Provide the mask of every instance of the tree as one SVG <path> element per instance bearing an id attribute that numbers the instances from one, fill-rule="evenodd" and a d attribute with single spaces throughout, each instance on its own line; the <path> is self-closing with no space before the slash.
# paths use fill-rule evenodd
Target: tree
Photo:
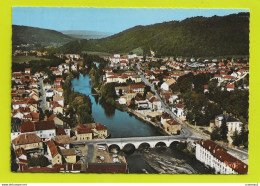
<path id="1" fill-rule="evenodd" d="M 237 131 L 235 131 L 235 132 L 232 138 L 233 138 L 233 140 L 232 144 L 235 146 L 239 146 L 240 142 L 241 144 L 240 138 Z"/>
<path id="2" fill-rule="evenodd" d="M 143 97 L 146 97 L 147 93 L 150 92 L 151 89 L 150 86 L 145 85 Z"/>
<path id="3" fill-rule="evenodd" d="M 215 127 L 210 136 L 211 140 L 216 141 L 216 140 L 220 140 L 221 139 L 220 130 L 218 127 Z"/>
<path id="4" fill-rule="evenodd" d="M 36 158 L 30 158 L 32 157 L 28 156 L 28 164 L 30 167 L 34 167 L 38 166 L 43 167 L 48 167 L 46 166 L 50 165 L 50 163 L 48 159 L 49 158 L 47 158 L 43 155 L 41 155 Z"/>
<path id="5" fill-rule="evenodd" d="M 123 95 L 122 90 L 123 89 L 119 89 L 119 95 L 122 96 Z"/>

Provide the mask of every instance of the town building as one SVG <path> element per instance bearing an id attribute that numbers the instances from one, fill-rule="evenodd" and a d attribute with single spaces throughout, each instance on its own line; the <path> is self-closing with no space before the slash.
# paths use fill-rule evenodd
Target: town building
<path id="1" fill-rule="evenodd" d="M 202 162 L 206 165 L 210 167 L 215 169 L 215 173 L 224 174 L 247 174 L 248 170 L 248 165 L 247 165 L 240 160 L 228 153 L 226 149 L 218 145 L 210 140 L 205 140 L 207 141 L 201 141 L 197 143 L 196 144 L 196 159 L 197 159 Z"/>

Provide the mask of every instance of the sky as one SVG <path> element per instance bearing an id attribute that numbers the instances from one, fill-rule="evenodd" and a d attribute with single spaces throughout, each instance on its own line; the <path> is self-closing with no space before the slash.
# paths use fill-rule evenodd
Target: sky
<path id="1" fill-rule="evenodd" d="M 248 12 L 248 9 L 174 9 L 152 8 L 87 8 L 79 7 L 81 8 L 58 7 L 13 7 L 12 13 L 13 11 L 12 23 L 16 25 L 20 25 L 36 27 L 50 29 L 59 31 L 66 30 L 85 30 L 114 33 L 117 33 L 137 25 L 147 25 L 169 21 L 176 20 L 182 20 L 189 17 L 201 16 L 210 17 L 215 15 L 222 16 L 242 12 Z"/>

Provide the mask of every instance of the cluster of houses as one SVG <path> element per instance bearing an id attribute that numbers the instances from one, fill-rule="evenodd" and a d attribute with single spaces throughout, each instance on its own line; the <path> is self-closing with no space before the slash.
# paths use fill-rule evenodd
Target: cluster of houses
<path id="1" fill-rule="evenodd" d="M 41 52 L 42 51 L 30 50 L 31 51 L 23 50 L 15 50 L 12 55 L 15 56 L 26 56 L 30 55 L 42 57 L 40 56 L 48 56 L 48 55 L 47 51 Z M 21 45 L 21 47 L 27 47 L 30 45 L 28 44 L 26 45 Z"/>
<path id="2" fill-rule="evenodd" d="M 12 72 L 12 114 L 11 112 L 12 119 L 11 134 L 12 146 L 16 156 L 16 161 L 19 166 L 18 171 L 39 172 L 110 172 L 127 172 L 127 167 L 126 162 L 123 157 L 116 155 L 111 156 L 106 146 L 94 147 L 93 159 L 86 164 L 86 156 L 89 149 L 81 149 L 75 146 L 75 142 L 86 141 L 96 139 L 102 139 L 108 136 L 106 127 L 100 123 L 78 124 L 73 128 L 63 121 L 65 110 L 69 107 L 64 102 L 64 98 L 62 85 L 65 80 L 61 77 L 71 71 L 77 71 L 82 68 L 81 64 L 82 60 L 81 56 L 77 54 L 65 54 L 56 56 L 65 60 L 63 63 L 55 67 L 50 67 L 49 71 L 56 79 L 52 82 L 43 80 L 49 78 L 47 73 L 42 71 L 32 74 L 30 68 L 26 68 L 23 72 Z M 103 83 L 116 83 L 115 91 L 118 97 L 119 104 L 128 106 L 148 121 L 153 121 L 156 117 L 160 127 L 168 134 L 180 134 L 181 129 L 181 125 L 168 114 L 164 112 L 162 100 L 165 104 L 169 104 L 172 112 L 181 120 L 186 120 L 186 112 L 185 107 L 181 99 L 180 93 L 173 93 L 172 88 L 176 83 L 179 77 L 189 73 L 197 74 L 202 73 L 211 73 L 218 82 L 218 86 L 222 86 L 222 90 L 233 91 L 235 88 L 235 82 L 245 77 L 248 73 L 248 64 L 238 62 L 233 60 L 225 62 L 216 60 L 197 62 L 193 58 L 189 60 L 178 58 L 164 58 L 146 57 L 145 62 L 142 56 L 138 56 L 135 54 L 129 54 L 125 58 L 116 53 L 113 57 L 109 57 L 108 68 L 103 69 Z M 215 168 L 217 172 L 225 174 L 232 173 L 236 173 L 243 174 L 247 173 L 247 166 L 226 152 L 226 150 L 210 141 L 207 141 L 196 144 L 196 158 L 210 166 Z M 235 131 L 241 132 L 243 123 L 227 114 L 216 116 L 215 123 L 215 127 L 220 127 L 224 118 L 227 124 L 229 135 L 232 136 Z M 47 158 L 50 164 L 46 167 L 29 167 L 29 159 L 38 157 L 43 156 Z M 157 89 L 160 99 L 152 91 L 147 91 L 146 86 L 142 81 L 144 77 L 153 89 Z M 149 63 L 158 61 L 159 60 L 165 62 L 162 66 L 149 68 Z M 13 55 L 27 55 L 31 54 L 21 51 L 16 51 Z M 134 71 L 133 68 L 137 63 L 141 67 L 141 71 Z M 42 52 L 36 52 L 36 56 L 43 56 L 48 54 Z M 209 92 L 208 85 L 204 85 L 204 93 Z M 48 110 L 50 115 L 44 114 L 44 110 Z M 248 89 L 245 85 L 243 88 Z"/>
<path id="3" fill-rule="evenodd" d="M 163 113 L 161 116 L 161 120 L 160 121 L 161 125 L 165 130 L 167 133 L 172 134 L 180 134 L 181 128 L 181 124 L 179 123 L 175 120 L 167 113 Z"/>
<path id="4" fill-rule="evenodd" d="M 107 83 L 124 83 L 129 82 L 129 81 L 134 83 L 138 83 L 142 82 L 141 76 L 136 74 L 134 71 L 125 71 L 121 74 L 115 73 L 113 73 L 112 69 L 104 69 L 102 70 L 106 73 L 105 74 L 103 77 L 103 81 Z"/>
<path id="5" fill-rule="evenodd" d="M 220 60 L 214 59 L 210 61 L 206 59 L 203 61 L 199 59 L 191 58 L 188 62 L 188 60 L 179 58 L 173 59 L 165 58 L 160 61 L 164 62 L 162 66 L 158 67 L 153 67 L 149 68 L 149 62 L 145 63 L 139 63 L 144 76 L 147 81 L 155 88 L 156 88 L 166 104 L 170 104 L 172 112 L 176 114 L 179 119 L 184 120 L 186 119 L 186 111 L 183 103 L 180 98 L 180 93 L 174 93 L 171 88 L 171 87 L 175 85 L 179 77 L 191 73 L 194 75 L 202 73 L 208 73 L 212 74 L 212 80 L 218 81 L 217 86 L 221 87 L 221 91 L 234 91 L 235 88 L 242 89 L 248 89 L 248 85 L 243 84 L 243 86 L 239 87 L 235 87 L 235 82 L 244 79 L 248 73 L 249 66 L 248 63 L 242 63 L 237 60 Z M 230 116 L 227 119 L 228 130 L 231 137 L 234 133 L 234 131 L 241 132 L 242 123 L 237 119 Z M 204 93 L 209 93 L 209 86 L 204 84 Z M 214 127 L 220 127 L 221 122 L 216 122 Z M 221 121 L 221 116 L 216 116 L 216 120 Z M 200 63 L 195 61 L 200 60 Z"/>
<path id="6" fill-rule="evenodd" d="M 127 86 L 118 86 L 114 88 L 119 98 L 118 100 L 119 104 L 126 105 L 128 106 L 134 103 L 136 112 L 142 115 L 148 119 L 151 119 L 158 115 L 162 118 L 165 116 L 163 114 L 164 110 L 161 102 L 152 92 L 148 92 L 144 97 L 144 92 L 145 86 L 142 82 L 141 75 L 149 82 L 151 86 L 157 90 L 165 104 L 170 104 L 171 111 L 181 120 L 186 120 L 186 112 L 185 107 L 180 97 L 180 93 L 174 93 L 171 88 L 172 86 L 176 84 L 179 77 L 192 72 L 194 75 L 202 73 L 212 73 L 212 80 L 216 79 L 218 83 L 218 86 L 222 86 L 222 90 L 231 91 L 235 90 L 235 82 L 245 77 L 248 73 L 248 63 L 241 63 L 235 60 L 219 60 L 215 59 L 211 60 L 206 59 L 203 61 L 200 59 L 191 58 L 190 60 L 179 58 L 164 58 L 158 59 L 154 57 L 148 57 L 144 62 L 142 56 L 133 55 L 129 55 L 125 57 L 121 57 L 119 54 L 115 54 L 113 57 L 109 57 L 109 68 L 104 70 L 103 82 L 108 83 L 114 82 L 118 84 L 127 83 Z M 237 122 L 230 123 L 228 119 L 228 127 L 230 135 L 234 134 L 234 131 L 240 132 L 241 130 L 242 123 L 234 118 L 231 120 L 236 120 Z M 165 63 L 162 66 L 149 68 L 149 63 L 158 61 L 159 60 Z M 141 68 L 142 73 L 131 70 L 132 64 L 136 62 Z M 209 92 L 209 86 L 204 84 L 204 93 Z M 120 69 L 120 74 L 112 72 L 115 69 Z M 215 123 L 215 127 L 220 127 L 220 124 Z M 245 85 L 243 88 L 248 89 Z M 220 117 L 217 115 L 216 120 Z M 171 127 L 163 127 L 167 129 Z M 173 133 L 177 133 L 175 129 Z"/>
<path id="7" fill-rule="evenodd" d="M 78 70 L 77 63 L 80 58 L 79 55 L 68 54 L 64 56 L 68 59 L 57 67 L 50 67 L 49 71 L 55 76 L 55 80 L 51 84 L 48 80 L 45 84 L 43 80 L 49 77 L 46 72 L 37 72 L 32 74 L 30 68 L 25 68 L 24 72 L 13 72 L 12 77 L 12 90 L 11 115 L 12 119 L 11 128 L 11 146 L 16 156 L 15 161 L 19 166 L 17 171 L 28 172 L 96 172 L 94 171 L 105 172 L 110 170 L 113 172 L 127 172 L 127 165 L 123 157 L 111 158 L 108 149 L 103 150 L 98 154 L 106 154 L 107 158 L 102 158 L 98 165 L 96 162 L 85 161 L 85 156 L 87 156 L 87 150 L 78 150 L 74 142 L 82 142 L 95 139 L 103 139 L 107 137 L 107 127 L 99 123 L 77 124 L 74 128 L 70 128 L 68 123 L 65 122 L 64 117 L 68 117 L 63 113 L 69 105 L 65 105 L 62 85 L 64 80 L 61 75 L 68 72 L 70 67 L 73 72 L 75 65 L 75 70 Z M 39 165 L 35 167 L 30 166 L 30 161 L 34 158 L 38 158 L 43 156 L 48 159 L 49 165 L 43 167 Z M 44 113 L 47 109 L 49 114 Z M 95 152 L 98 151 L 97 147 L 95 147 Z"/>

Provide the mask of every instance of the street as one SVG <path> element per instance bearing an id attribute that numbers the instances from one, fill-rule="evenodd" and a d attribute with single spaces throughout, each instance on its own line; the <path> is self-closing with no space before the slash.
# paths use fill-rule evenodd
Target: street
<path id="1" fill-rule="evenodd" d="M 176 115 L 170 110 L 161 98 L 157 92 L 157 90 L 155 90 L 152 84 L 145 79 L 144 75 L 140 69 L 140 67 L 138 63 L 137 65 L 137 69 L 141 75 L 140 75 L 142 79 L 142 81 L 146 84 L 144 85 L 150 86 L 152 93 L 153 91 L 158 100 L 160 100 L 163 108 L 165 112 L 169 114 L 172 118 L 180 123 L 182 128 L 182 132 L 185 137 L 191 137 L 191 136 L 195 137 L 199 137 L 201 135 L 197 135 L 195 134 L 183 125 L 182 121 L 180 121 Z"/>
<path id="2" fill-rule="evenodd" d="M 186 137 L 188 137 L 203 138 L 204 140 L 208 140 L 207 139 L 204 135 L 202 135 L 191 129 L 188 129 L 185 125 L 184 127 L 184 122 L 178 119 L 178 118 L 167 106 L 163 101 L 157 92 L 157 90 L 155 90 L 152 84 L 146 80 L 143 73 L 140 68 L 139 64 L 137 64 L 137 69 L 140 74 L 141 77 L 143 82 L 146 84 L 144 85 L 150 86 L 152 93 L 153 91 L 157 98 L 157 99 L 161 101 L 162 106 L 165 112 L 167 113 L 173 118 L 181 124 L 182 130 L 182 135 Z M 222 146 L 225 148 L 231 153 L 237 157 L 241 158 L 241 160 L 243 160 L 247 161 L 248 157 L 248 152 L 244 151 L 245 150 L 236 149 L 225 146 Z M 245 77 L 244 75 L 243 77 Z"/>
<path id="3" fill-rule="evenodd" d="M 39 90 L 40 94 L 41 92 L 41 96 L 39 97 L 40 105 L 39 105 L 43 112 L 46 110 L 46 97 L 43 83 L 43 79 L 44 78 L 40 77 L 38 82 Z"/>

